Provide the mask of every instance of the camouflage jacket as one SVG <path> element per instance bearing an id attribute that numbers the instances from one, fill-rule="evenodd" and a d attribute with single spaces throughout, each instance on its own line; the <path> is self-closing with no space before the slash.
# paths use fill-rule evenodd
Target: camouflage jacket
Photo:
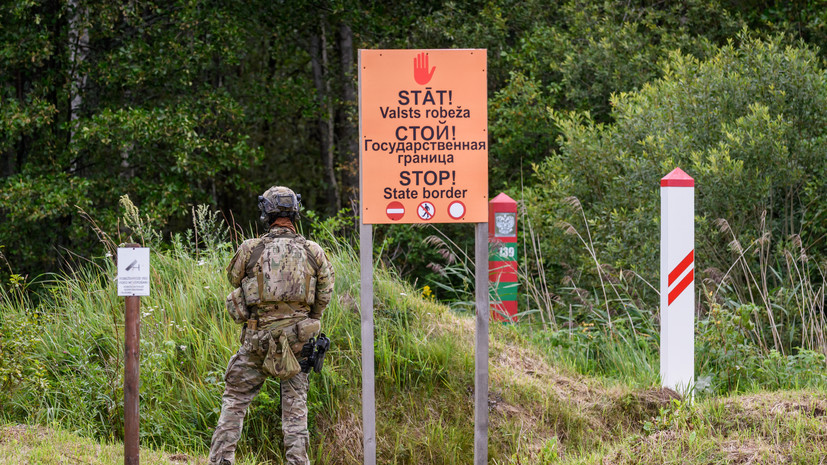
<path id="1" fill-rule="evenodd" d="M 305 311 L 310 318 L 320 318 L 324 310 L 331 300 L 334 283 L 334 270 L 322 248 L 317 243 L 308 240 L 285 227 L 272 227 L 268 233 L 258 238 L 248 239 L 241 244 L 227 268 L 227 277 L 232 286 L 243 290 L 246 303 L 249 308 L 289 308 L 294 315 L 283 314 L 281 318 L 286 318 Z"/>

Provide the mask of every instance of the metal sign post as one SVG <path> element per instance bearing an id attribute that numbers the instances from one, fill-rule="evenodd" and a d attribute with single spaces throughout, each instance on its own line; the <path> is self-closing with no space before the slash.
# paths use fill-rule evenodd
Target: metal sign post
<path id="1" fill-rule="evenodd" d="M 489 384 L 488 360 L 490 307 L 488 279 L 489 269 L 488 223 L 476 223 L 475 228 L 475 294 L 476 308 L 475 331 L 475 379 L 474 391 L 475 395 L 474 424 L 474 465 L 485 465 L 488 461 L 488 406 Z M 376 425 L 374 346 L 373 294 L 372 225 L 361 223 L 360 228 L 360 257 L 361 279 L 360 290 L 362 353 L 362 409 L 363 431 L 364 465 L 376 465 Z"/>
<path id="2" fill-rule="evenodd" d="M 360 299 L 362 355 L 362 396 L 364 465 L 376 465 L 375 400 L 374 338 L 373 303 L 373 267 L 372 256 L 373 250 L 372 229 L 371 225 L 360 222 L 360 262 L 361 276 Z"/>
<path id="3" fill-rule="evenodd" d="M 149 296 L 149 248 L 141 248 L 139 244 L 126 244 L 126 246 L 118 249 L 117 259 L 118 277 L 118 296 L 125 296 L 125 361 L 124 384 L 124 465 L 139 465 L 139 346 L 140 296 Z"/>
<path id="4" fill-rule="evenodd" d="M 476 300 L 475 356 L 475 412 L 474 465 L 486 465 L 488 461 L 488 395 L 489 391 L 488 380 L 489 317 L 490 313 L 488 283 L 488 223 L 478 223 L 476 227 L 475 242 L 475 288 Z"/>
<path id="5" fill-rule="evenodd" d="M 691 396 L 690 389 L 694 388 L 694 314 L 695 306 L 694 283 L 694 180 L 678 167 L 661 180 L 661 249 L 660 282 L 661 337 L 660 346 L 660 370 L 662 385 Z"/>
<path id="6" fill-rule="evenodd" d="M 372 224 L 415 223 L 475 223 L 476 301 L 474 465 L 484 465 L 488 459 L 488 332 L 489 316 L 488 273 L 488 207 L 487 51 L 483 49 L 453 50 L 359 50 L 360 210 L 360 236 L 363 436 L 365 465 L 376 465 L 376 409 L 375 402 L 372 231 Z"/>

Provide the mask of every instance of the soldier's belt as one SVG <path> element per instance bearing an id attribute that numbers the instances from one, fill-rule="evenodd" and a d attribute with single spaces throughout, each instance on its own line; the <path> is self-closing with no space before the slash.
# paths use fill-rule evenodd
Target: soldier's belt
<path id="1" fill-rule="evenodd" d="M 267 327 L 281 320 L 292 318 L 306 318 L 310 311 L 310 306 L 302 302 L 279 302 L 259 305 L 255 307 L 255 312 L 257 316 L 259 328 Z"/>
<path id="2" fill-rule="evenodd" d="M 242 338 L 242 343 L 249 342 L 251 350 L 255 351 L 259 351 L 259 340 L 264 341 L 261 347 L 267 351 L 269 339 L 277 340 L 282 335 L 288 338 L 291 350 L 296 353 L 300 352 L 303 344 L 320 333 L 321 328 L 320 321 L 315 319 L 310 319 L 305 315 L 281 320 L 263 327 L 260 322 L 253 320 L 248 320 L 247 325 L 247 329 L 243 334 Z M 266 333 L 269 333 L 269 337 L 262 336 Z M 279 354 L 282 348 L 276 348 Z M 246 341 L 247 337 L 251 340 Z"/>

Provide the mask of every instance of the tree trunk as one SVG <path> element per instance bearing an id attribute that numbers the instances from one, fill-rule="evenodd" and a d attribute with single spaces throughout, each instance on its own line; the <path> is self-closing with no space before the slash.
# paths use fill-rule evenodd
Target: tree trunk
<path id="1" fill-rule="evenodd" d="M 83 92 L 85 88 L 87 77 L 82 71 L 82 65 L 86 58 L 89 44 L 89 34 L 84 20 L 85 9 L 79 6 L 79 0 L 69 0 L 70 13 L 69 20 L 69 46 L 71 69 L 70 108 L 70 138 L 69 142 L 71 147 L 75 133 L 75 125 L 83 100 Z M 72 166 L 72 172 L 77 167 Z"/>
<path id="2" fill-rule="evenodd" d="M 358 107 L 355 74 L 353 39 L 353 32 L 348 24 L 343 23 L 339 30 L 341 61 L 341 80 L 343 87 L 343 108 L 341 121 L 339 127 L 340 132 L 339 143 L 339 156 L 343 177 L 343 194 L 347 203 L 357 210 L 359 180 L 358 151 Z"/>
<path id="3" fill-rule="evenodd" d="M 314 82 L 317 93 L 317 100 L 320 109 L 319 122 L 318 120 L 321 147 L 325 176 L 328 208 L 331 214 L 337 213 L 341 205 L 335 171 L 334 116 L 328 70 L 327 42 L 325 20 L 323 15 L 320 21 L 320 34 L 314 34 L 311 38 L 311 58 Z"/>

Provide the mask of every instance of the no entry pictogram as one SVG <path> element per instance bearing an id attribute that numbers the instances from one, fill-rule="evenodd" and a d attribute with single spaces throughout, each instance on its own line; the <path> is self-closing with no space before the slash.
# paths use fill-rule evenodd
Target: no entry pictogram
<path id="1" fill-rule="evenodd" d="M 388 217 L 392 220 L 397 221 L 403 217 L 405 213 L 405 209 L 402 203 L 397 201 L 395 201 L 388 204 L 386 208 L 386 213 Z"/>
<path id="2" fill-rule="evenodd" d="M 466 210 L 465 206 L 462 202 L 458 201 L 454 201 L 449 205 L 448 209 L 448 213 L 450 217 L 456 220 L 461 219 L 465 214 Z"/>
<path id="3" fill-rule="evenodd" d="M 431 220 L 434 216 L 435 212 L 435 208 L 432 202 L 421 202 L 417 208 L 417 213 L 418 217 L 422 220 L 427 221 Z"/>

